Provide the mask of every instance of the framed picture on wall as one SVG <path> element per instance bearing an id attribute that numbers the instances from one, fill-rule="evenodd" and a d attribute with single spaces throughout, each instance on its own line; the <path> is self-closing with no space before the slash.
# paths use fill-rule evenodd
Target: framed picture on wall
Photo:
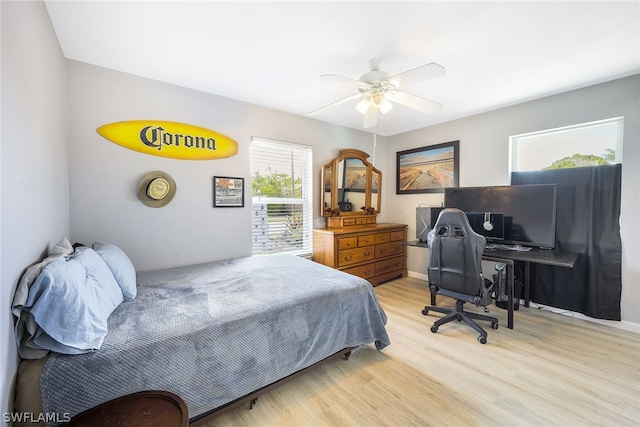
<path id="1" fill-rule="evenodd" d="M 213 207 L 244 207 L 244 178 L 222 177 L 214 176 L 213 181 Z"/>
<path id="2" fill-rule="evenodd" d="M 459 177 L 459 140 L 445 143 L 423 147 L 397 152 L 396 177 L 396 194 L 404 194 L 427 193 L 444 192 L 445 188 L 458 187 Z"/>

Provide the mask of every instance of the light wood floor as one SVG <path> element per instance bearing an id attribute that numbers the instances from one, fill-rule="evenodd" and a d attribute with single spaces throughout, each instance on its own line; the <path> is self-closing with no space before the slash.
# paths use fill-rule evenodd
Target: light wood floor
<path id="1" fill-rule="evenodd" d="M 484 346 L 477 341 L 475 332 L 460 322 L 448 323 L 435 334 L 428 329 L 441 314 L 422 315 L 421 310 L 429 300 L 429 294 L 423 280 L 405 278 L 377 286 L 376 292 L 388 318 L 387 327 L 392 345 L 379 352 L 371 345 L 357 349 L 348 360 L 337 360 L 320 367 L 260 397 L 255 408 L 242 407 L 214 419 L 208 426 L 548 426 L 640 426 L 640 335 L 614 328 L 533 308 L 522 308 L 515 312 L 515 329 L 506 328 L 506 312 L 491 305 L 491 313 L 499 318 L 500 328 L 494 331 L 487 326 L 488 342 Z M 439 304 L 445 306 L 453 301 L 441 296 Z"/>

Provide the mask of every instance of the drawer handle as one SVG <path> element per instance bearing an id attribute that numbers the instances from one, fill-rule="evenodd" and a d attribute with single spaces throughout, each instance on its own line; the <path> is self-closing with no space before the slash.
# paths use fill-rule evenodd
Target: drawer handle
<path id="1" fill-rule="evenodd" d="M 387 249 L 382 249 L 380 250 L 381 254 L 385 254 L 387 251 Z"/>
<path id="2" fill-rule="evenodd" d="M 389 268 L 387 267 L 382 267 L 380 270 L 384 272 L 385 271 Z"/>
<path id="3" fill-rule="evenodd" d="M 346 261 L 350 261 L 352 258 L 352 254 L 349 254 L 347 257 L 345 254 L 344 259 Z"/>
<path id="4" fill-rule="evenodd" d="M 347 246 L 351 246 L 351 242 L 347 242 L 346 245 Z"/>
<path id="5" fill-rule="evenodd" d="M 386 236 L 382 236 L 381 239 L 382 240 L 386 240 Z"/>
<path id="6" fill-rule="evenodd" d="M 371 255 L 371 252 L 366 252 L 365 251 L 364 256 L 368 256 Z"/>

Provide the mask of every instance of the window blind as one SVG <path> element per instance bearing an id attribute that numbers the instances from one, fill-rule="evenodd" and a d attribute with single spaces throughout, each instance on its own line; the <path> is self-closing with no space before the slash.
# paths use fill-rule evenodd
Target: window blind
<path id="1" fill-rule="evenodd" d="M 312 177 L 312 151 L 310 146 L 282 142 L 253 137 L 251 148 L 252 202 L 252 251 L 254 255 L 281 253 L 290 253 L 311 257 L 312 251 L 313 206 Z"/>

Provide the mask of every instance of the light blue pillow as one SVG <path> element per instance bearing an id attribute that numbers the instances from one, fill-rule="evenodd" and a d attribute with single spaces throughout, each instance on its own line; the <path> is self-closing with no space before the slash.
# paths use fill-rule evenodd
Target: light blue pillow
<path id="1" fill-rule="evenodd" d="M 90 248 L 80 247 L 69 258 L 60 258 L 46 266 L 33 284 L 23 310 L 30 312 L 40 329 L 32 341 L 37 347 L 67 354 L 77 354 L 99 349 L 107 332 L 107 319 L 123 300 L 122 292 L 109 268 L 100 256 Z"/>
<path id="2" fill-rule="evenodd" d="M 123 250 L 114 244 L 103 242 L 94 242 L 92 247 L 101 257 L 105 262 L 111 271 L 121 289 L 125 301 L 129 301 L 135 299 L 137 293 L 136 272 L 133 264 Z"/>

